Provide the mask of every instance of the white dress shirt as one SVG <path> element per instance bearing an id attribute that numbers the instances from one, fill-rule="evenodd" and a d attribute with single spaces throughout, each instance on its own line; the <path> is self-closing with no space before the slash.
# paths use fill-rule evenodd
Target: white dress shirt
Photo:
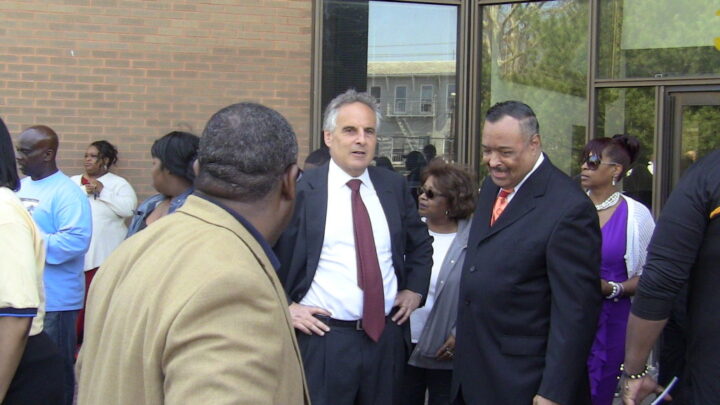
<path id="1" fill-rule="evenodd" d="M 363 308 L 363 291 L 358 287 L 357 264 L 352 215 L 351 191 L 346 183 L 353 178 L 361 179 L 360 194 L 369 214 L 383 282 L 386 315 L 390 313 L 397 293 L 397 280 L 392 261 L 392 250 L 389 227 L 381 204 L 367 171 L 358 177 L 352 177 L 344 171 L 331 159 L 329 164 L 328 183 L 328 196 L 324 238 L 318 265 L 312 284 L 299 304 L 318 307 L 328 310 L 333 318 L 341 320 L 356 320 L 362 318 Z"/>

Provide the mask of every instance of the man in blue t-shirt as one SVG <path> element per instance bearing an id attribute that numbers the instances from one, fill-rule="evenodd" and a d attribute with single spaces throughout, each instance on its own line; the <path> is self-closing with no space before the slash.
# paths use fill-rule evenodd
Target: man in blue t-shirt
<path id="1" fill-rule="evenodd" d="M 57 134 L 50 127 L 39 125 L 28 128 L 21 133 L 17 147 L 17 161 L 23 174 L 28 175 L 21 182 L 21 189 L 16 193 L 32 216 L 42 233 L 46 249 L 44 280 L 46 307 L 44 330 L 58 346 L 68 369 L 66 383 L 66 404 L 71 405 L 74 391 L 73 361 L 76 344 L 76 322 L 78 311 L 83 307 L 84 289 L 84 257 L 89 245 L 92 231 L 91 210 L 85 193 L 57 168 L 56 157 L 59 142 Z"/>

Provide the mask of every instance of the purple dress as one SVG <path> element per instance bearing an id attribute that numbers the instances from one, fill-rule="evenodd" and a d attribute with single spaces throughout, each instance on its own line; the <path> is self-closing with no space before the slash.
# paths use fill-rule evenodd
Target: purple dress
<path id="1" fill-rule="evenodd" d="M 598 329 L 591 350 L 588 361 L 588 367 L 593 405 L 611 405 L 618 382 L 617 378 L 620 373 L 619 367 L 624 357 L 625 338 L 627 324 L 631 303 L 629 297 L 621 297 L 610 300 L 604 300 L 598 323 Z M 621 200 L 614 213 L 602 228 L 602 245 L 601 278 L 609 281 L 622 282 L 628 279 L 625 260 L 627 232 L 627 221 L 628 213 L 626 200 Z"/>

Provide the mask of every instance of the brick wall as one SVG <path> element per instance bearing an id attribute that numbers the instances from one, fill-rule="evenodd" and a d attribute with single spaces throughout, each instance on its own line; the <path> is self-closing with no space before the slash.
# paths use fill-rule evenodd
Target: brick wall
<path id="1" fill-rule="evenodd" d="M 88 144 L 94 140 L 105 139 L 116 145 L 120 152 L 120 161 L 114 172 L 130 180 L 142 200 L 153 192 L 150 182 L 150 146 L 154 140 L 172 130 L 186 130 L 200 135 L 208 118 L 221 107 L 240 101 L 258 102 L 277 109 L 290 121 L 298 135 L 301 157 L 308 153 L 310 120 L 312 16 L 312 0 L 28 0 L 18 1 L 2 0 L 0 8 L 0 113 L 15 138 L 26 126 L 45 124 L 55 129 L 60 136 L 59 166 L 68 175 L 82 173 L 81 158 Z"/>

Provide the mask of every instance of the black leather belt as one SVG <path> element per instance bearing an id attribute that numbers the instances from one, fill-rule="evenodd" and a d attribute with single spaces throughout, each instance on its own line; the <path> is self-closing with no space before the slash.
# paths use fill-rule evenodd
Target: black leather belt
<path id="1" fill-rule="evenodd" d="M 363 331 L 362 323 L 362 319 L 356 320 L 340 320 L 321 315 L 313 315 L 327 325 L 333 327 L 339 327 L 352 328 L 359 331 Z M 396 311 L 394 307 L 392 313 L 386 317 L 386 323 Z"/>
<path id="2" fill-rule="evenodd" d="M 340 320 L 320 315 L 315 315 L 317 318 L 327 325 L 333 327 L 340 327 L 353 328 L 359 331 L 363 330 L 362 325 L 362 319 L 356 320 Z"/>

